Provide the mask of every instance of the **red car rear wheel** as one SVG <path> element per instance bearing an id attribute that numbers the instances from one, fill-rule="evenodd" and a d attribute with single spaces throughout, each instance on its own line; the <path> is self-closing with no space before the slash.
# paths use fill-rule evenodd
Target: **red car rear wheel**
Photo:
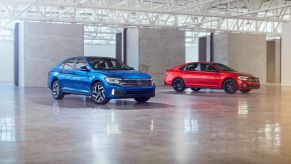
<path id="1" fill-rule="evenodd" d="M 175 91 L 179 92 L 183 92 L 185 89 L 185 85 L 183 80 L 179 78 L 176 79 L 175 78 L 172 84 L 173 87 Z"/>

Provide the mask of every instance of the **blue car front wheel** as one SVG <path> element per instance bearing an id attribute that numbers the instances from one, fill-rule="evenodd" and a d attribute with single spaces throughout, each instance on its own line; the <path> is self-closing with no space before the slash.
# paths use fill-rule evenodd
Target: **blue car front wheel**
<path id="1" fill-rule="evenodd" d="M 98 82 L 94 84 L 91 89 L 91 97 L 93 101 L 97 104 L 105 104 L 109 102 L 110 98 L 106 97 L 105 90 L 105 89 L 102 84 L 101 82 Z"/>

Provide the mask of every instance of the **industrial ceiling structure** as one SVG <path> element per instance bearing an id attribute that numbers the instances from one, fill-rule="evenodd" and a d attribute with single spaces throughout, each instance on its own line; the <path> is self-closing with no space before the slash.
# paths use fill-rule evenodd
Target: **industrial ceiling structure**
<path id="1" fill-rule="evenodd" d="M 278 36 L 281 31 L 281 24 L 291 20 L 291 0 L 0 0 L 0 40 L 9 40 L 13 39 L 13 31 L 15 23 L 23 21 L 33 21 L 50 22 L 72 24 L 84 24 L 84 35 L 85 43 L 98 44 L 115 44 L 115 33 L 120 31 L 124 28 L 138 27 L 159 28 L 177 28 L 186 31 L 186 44 L 191 45 L 196 44 L 199 36 L 212 32 L 222 32 L 226 31 L 237 32 L 265 33 L 269 36 Z"/>

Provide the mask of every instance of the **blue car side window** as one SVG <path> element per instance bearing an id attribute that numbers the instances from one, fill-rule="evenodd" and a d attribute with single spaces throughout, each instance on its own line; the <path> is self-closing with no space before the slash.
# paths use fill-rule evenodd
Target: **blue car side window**
<path id="1" fill-rule="evenodd" d="M 89 67 L 88 63 L 89 62 L 87 62 L 83 59 L 78 59 L 76 63 L 76 69 L 79 70 L 81 70 L 79 69 L 85 66 L 88 68 L 89 68 L 88 65 Z"/>
<path id="2" fill-rule="evenodd" d="M 60 68 L 63 69 L 73 69 L 74 68 L 75 60 L 76 59 L 70 59 L 68 60 L 67 60 L 61 64 Z"/>

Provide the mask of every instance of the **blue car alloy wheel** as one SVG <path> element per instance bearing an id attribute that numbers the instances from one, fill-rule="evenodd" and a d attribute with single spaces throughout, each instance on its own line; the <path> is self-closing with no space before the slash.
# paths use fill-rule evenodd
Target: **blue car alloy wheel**
<path id="1" fill-rule="evenodd" d="M 106 97 L 105 92 L 105 90 L 102 84 L 103 83 L 98 82 L 94 84 L 92 88 L 91 93 L 92 94 L 91 97 L 94 102 L 98 104 L 106 104 L 110 99 Z"/>
<path id="2" fill-rule="evenodd" d="M 137 71 L 116 59 L 104 57 L 74 57 L 66 60 L 57 65 L 49 71 L 48 78 L 48 87 L 51 91 L 54 99 L 59 100 L 63 99 L 66 94 L 74 94 L 91 96 L 92 101 L 98 104 L 107 104 L 111 99 L 134 98 L 138 102 L 147 102 L 150 98 L 155 96 L 155 86 L 152 78 L 150 75 Z"/>

